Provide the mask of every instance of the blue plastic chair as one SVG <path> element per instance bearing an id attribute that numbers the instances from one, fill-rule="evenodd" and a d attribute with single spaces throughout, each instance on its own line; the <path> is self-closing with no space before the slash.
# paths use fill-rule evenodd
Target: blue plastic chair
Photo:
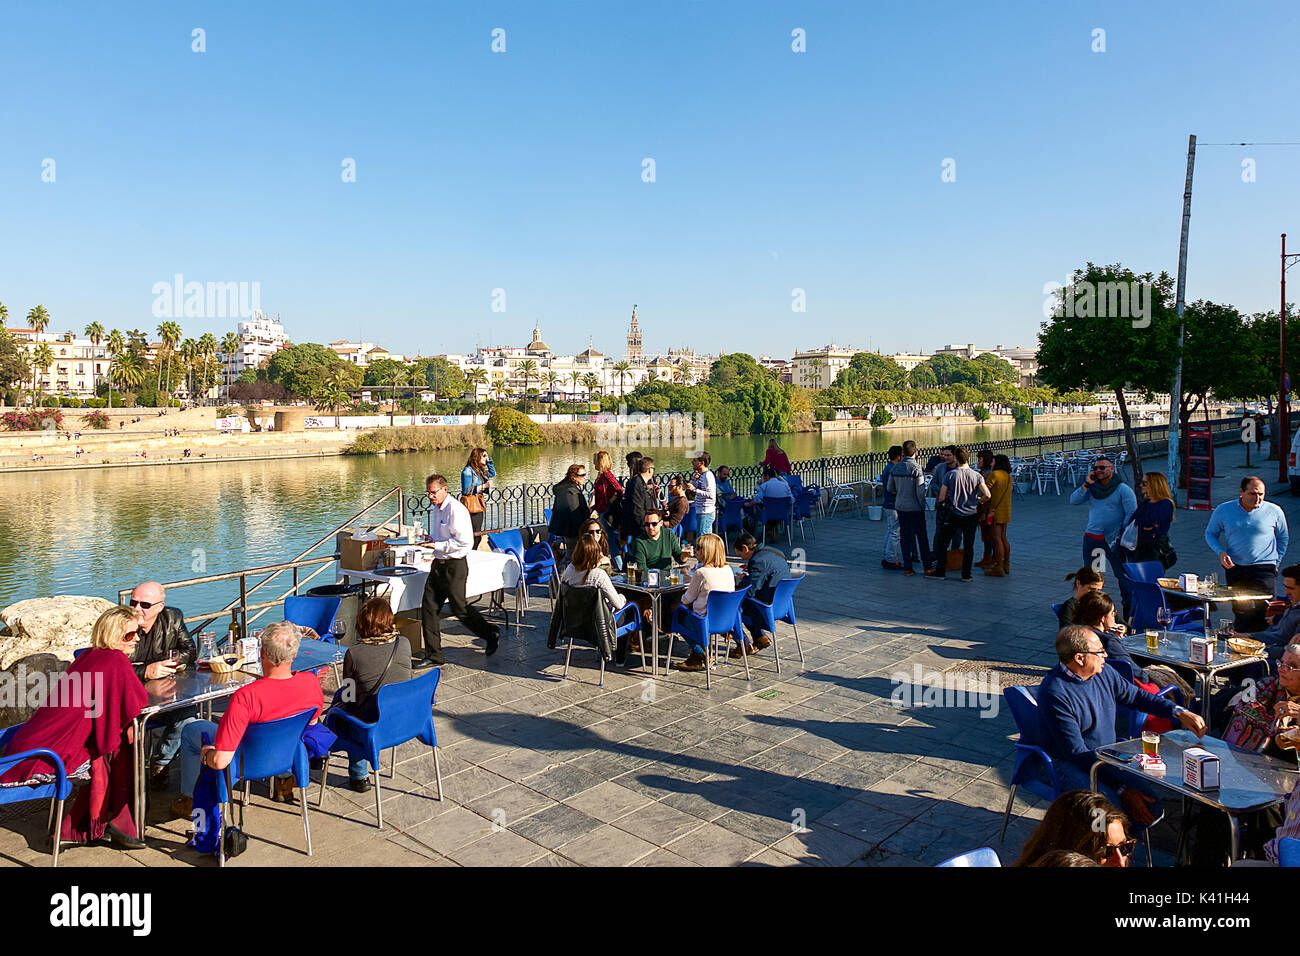
<path id="1" fill-rule="evenodd" d="M 1155 584 L 1143 581 L 1131 581 L 1132 605 L 1130 611 L 1130 620 L 1133 630 L 1138 631 L 1161 626 L 1157 620 L 1157 612 L 1162 608 L 1167 608 L 1164 592 Z M 1194 608 L 1174 613 L 1168 630 L 1188 632 L 1200 632 L 1204 630 L 1204 612 L 1202 608 Z"/>
<path id="2" fill-rule="evenodd" d="M 520 529 L 488 533 L 489 544 L 495 552 L 512 554 L 519 564 L 521 572 L 516 594 L 517 609 L 521 614 L 528 604 L 528 585 L 545 583 L 553 611 L 554 607 L 554 593 L 553 582 L 558 583 L 558 568 L 554 554 L 549 545 L 544 542 L 537 543 L 525 551 Z"/>
<path id="3" fill-rule="evenodd" d="M 1003 695 L 1019 732 L 1019 740 L 1014 744 L 1015 761 L 1010 782 L 1010 792 L 998 838 L 999 843 L 1003 842 L 1017 791 L 1021 787 L 1046 800 L 1054 800 L 1062 792 L 1052 759 L 1041 746 L 1037 701 L 1028 687 L 1016 685 L 1004 688 Z"/>
<path id="4" fill-rule="evenodd" d="M 1123 739 L 1132 739 L 1140 735 L 1149 715 L 1117 704 L 1117 734 L 1123 734 Z M 1120 660 L 1112 660 L 1108 658 L 1105 664 L 1114 668 L 1126 682 L 1133 683 L 1136 679 L 1134 669 L 1128 661 Z M 1156 696 L 1169 697 L 1181 706 L 1184 704 L 1181 693 L 1176 686 L 1171 684 L 1161 689 Z"/>
<path id="5" fill-rule="evenodd" d="M 743 532 L 743 508 L 746 499 L 738 495 L 725 502 L 722 518 L 722 535 L 725 539 L 727 534 L 733 531 Z"/>
<path id="6" fill-rule="evenodd" d="M 1139 581 L 1158 585 L 1158 579 L 1164 575 L 1163 565 L 1156 561 L 1147 561 L 1145 562 L 1128 562 L 1123 565 L 1124 572 L 1131 581 Z"/>
<path id="7" fill-rule="evenodd" d="M 797 475 L 792 473 L 786 476 L 786 480 L 792 492 L 792 497 L 796 500 L 802 495 L 804 488 L 802 481 Z"/>
<path id="8" fill-rule="evenodd" d="M 1278 838 L 1277 847 L 1278 860 L 1281 867 L 1300 867 L 1300 839 L 1289 837 Z"/>
<path id="9" fill-rule="evenodd" d="M 803 522 L 808 521 L 811 525 L 813 500 L 812 492 L 803 488 L 793 501 L 793 521 L 798 522 L 800 528 L 802 540 L 806 541 L 806 534 Z M 815 539 L 815 525 L 813 530 Z"/>
<path id="10" fill-rule="evenodd" d="M 780 523 L 786 530 L 788 542 L 792 545 L 792 508 L 793 500 L 785 498 L 763 499 L 763 530 L 762 543 L 766 544 L 766 533 L 769 523 Z"/>
<path id="11" fill-rule="evenodd" d="M 780 658 L 777 650 L 776 629 L 775 625 L 779 621 L 787 622 L 792 625 L 801 663 L 805 661 L 798 635 L 796 617 L 794 607 L 794 593 L 803 576 L 781 580 L 776 584 L 771 604 L 766 604 L 753 597 L 747 597 L 742 606 L 755 611 L 762 619 L 764 629 L 772 633 L 772 645 L 778 673 L 780 673 Z"/>
<path id="12" fill-rule="evenodd" d="M 88 652 L 91 648 L 87 647 L 74 650 L 73 655 L 74 661 L 82 655 Z"/>
<path id="13" fill-rule="evenodd" d="M 990 847 L 984 847 L 955 856 L 938 864 L 935 868 L 964 867 L 1001 867 L 1000 859 L 994 849 Z"/>
<path id="14" fill-rule="evenodd" d="M 822 490 L 819 484 L 811 483 L 805 486 L 805 492 L 811 495 L 811 500 L 817 506 L 820 517 L 825 517 L 825 510 L 822 495 Z"/>
<path id="15" fill-rule="evenodd" d="M 332 707 L 326 714 L 325 725 L 339 737 L 330 753 L 344 751 L 356 757 L 366 757 L 374 775 L 375 805 L 378 829 L 383 828 L 379 766 L 382 751 L 391 749 L 390 780 L 394 776 L 396 747 L 413 739 L 418 739 L 433 749 L 439 802 L 443 796 L 438 747 L 432 712 L 442 668 L 436 667 L 422 676 L 381 687 L 377 694 L 378 720 L 373 723 L 365 723 L 338 707 Z M 322 777 L 318 808 L 323 805 L 329 760 L 328 756 Z"/>
<path id="16" fill-rule="evenodd" d="M 714 647 L 713 635 L 726 634 L 728 639 L 723 648 L 725 652 L 733 637 L 743 651 L 744 643 L 744 634 L 740 610 L 750 588 L 746 587 L 732 592 L 709 591 L 706 614 L 702 616 L 695 613 L 685 605 L 681 605 L 676 609 L 672 621 L 668 651 L 665 660 L 665 670 L 670 664 L 673 644 L 677 635 L 693 638 L 696 645 L 705 647 L 709 658 L 706 662 L 706 689 L 711 689 L 711 672 Z M 748 655 L 744 655 L 746 681 L 751 679 L 747 659 Z"/>
<path id="17" fill-rule="evenodd" d="M 640 608 L 632 602 L 628 601 L 623 607 L 613 614 L 615 630 L 614 637 L 615 641 L 624 636 L 639 632 L 641 627 Z M 570 631 L 567 645 L 565 663 L 562 679 L 567 679 L 575 636 L 574 632 Z M 599 686 L 603 687 L 605 671 L 605 657 L 598 652 L 600 671 Z M 642 667 L 644 664 L 644 651 L 642 651 Z"/>
<path id="18" fill-rule="evenodd" d="M 48 760 L 56 779 L 49 783 L 34 787 L 0 787 L 0 806 L 50 798 L 50 815 L 47 824 L 51 829 L 52 841 L 52 865 L 57 868 L 60 848 L 60 835 L 65 804 L 74 787 L 60 756 L 46 748 L 37 748 L 0 757 L 0 776 L 17 765 L 33 757 L 41 757 Z M 0 754 L 4 751 L 10 740 L 23 725 L 17 724 L 0 731 Z"/>
<path id="19" fill-rule="evenodd" d="M 1051 609 L 1054 617 L 1059 621 L 1059 614 L 1064 602 L 1059 602 L 1051 604 Z"/>
<path id="20" fill-rule="evenodd" d="M 684 541 L 687 534 L 697 534 L 699 526 L 698 513 L 691 508 L 683 517 L 677 528 L 669 528 L 676 533 L 679 540 Z"/>
<path id="21" fill-rule="evenodd" d="M 322 641 L 335 643 L 336 639 L 332 631 L 334 622 L 338 614 L 342 599 L 338 597 L 314 596 L 287 596 L 284 602 L 284 620 L 305 627 L 309 627 L 316 631 Z"/>
<path id="22" fill-rule="evenodd" d="M 553 513 L 553 509 L 549 508 L 543 508 L 544 523 L 549 526 Z"/>
<path id="23" fill-rule="evenodd" d="M 274 787 L 274 778 L 291 772 L 299 793 L 307 855 L 311 857 L 312 852 L 306 795 L 310 782 L 309 758 L 302 736 L 315 713 L 315 708 L 309 708 L 297 714 L 275 720 L 249 724 L 228 768 L 229 774 L 221 775 L 218 790 L 222 802 L 230 802 L 231 798 L 228 788 L 244 782 L 244 799 L 240 806 L 240 826 L 242 830 L 245 805 L 250 802 L 250 782 L 255 779 L 271 779 Z M 222 814 L 222 832 L 218 834 L 219 866 L 224 866 L 224 830 L 228 815 Z"/>

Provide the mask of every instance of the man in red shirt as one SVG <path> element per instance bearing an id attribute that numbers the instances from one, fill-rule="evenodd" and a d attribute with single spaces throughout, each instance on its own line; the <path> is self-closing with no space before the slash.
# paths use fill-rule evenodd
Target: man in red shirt
<path id="1" fill-rule="evenodd" d="M 297 654 L 301 629 L 290 622 L 278 622 L 266 627 L 261 640 L 262 678 L 240 688 L 232 697 L 219 724 L 210 721 L 196 720 L 187 725 L 183 735 L 181 784 L 182 796 L 172 803 L 173 814 L 187 818 L 192 812 L 192 795 L 202 765 L 221 771 L 230 764 L 249 724 L 266 722 L 298 714 L 309 708 L 315 708 L 314 721 L 319 718 L 323 700 L 319 680 L 313 671 L 291 672 L 292 663 Z M 203 732 L 214 734 L 215 745 L 202 746 Z"/>

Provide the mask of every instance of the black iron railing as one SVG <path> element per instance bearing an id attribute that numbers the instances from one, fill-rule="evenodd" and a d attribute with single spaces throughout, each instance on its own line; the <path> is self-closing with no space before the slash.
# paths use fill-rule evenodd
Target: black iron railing
<path id="1" fill-rule="evenodd" d="M 495 487 L 485 494 L 486 513 L 483 528 L 487 530 L 504 529 L 546 524 L 545 510 L 550 508 L 554 499 L 553 483 L 538 482 Z M 1004 453 L 1011 457 L 1032 457 L 1055 452 L 1063 453 L 1080 449 L 1105 449 L 1117 453 L 1125 450 L 1123 430 L 1112 429 L 1015 438 L 983 442 L 970 445 L 971 456 L 981 449 Z M 792 470 L 806 486 L 814 484 L 824 489 L 834 483 L 849 483 L 871 480 L 879 475 L 888 459 L 884 451 L 791 462 Z M 1148 456 L 1164 449 L 1167 442 L 1167 424 L 1134 427 L 1134 439 L 1140 456 Z M 762 468 L 758 464 L 730 468 L 730 481 L 734 491 L 741 496 L 751 496 L 762 479 Z M 413 493 L 406 496 L 407 513 L 411 521 L 421 520 L 427 528 L 431 506 L 427 493 Z M 1239 418 L 1216 419 L 1209 423 L 1216 442 L 1239 435 Z M 918 454 L 922 461 L 939 452 L 941 446 L 919 448 Z M 656 473 L 656 480 L 663 486 L 675 473 Z M 583 488 L 590 499 L 594 490 L 590 479 Z"/>

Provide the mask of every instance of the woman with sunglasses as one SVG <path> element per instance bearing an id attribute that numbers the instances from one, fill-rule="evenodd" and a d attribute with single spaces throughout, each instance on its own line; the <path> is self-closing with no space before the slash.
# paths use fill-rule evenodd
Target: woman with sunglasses
<path id="1" fill-rule="evenodd" d="M 85 844 L 107 837 L 120 849 L 144 848 L 131 813 L 134 789 L 133 722 L 148 702 L 148 696 L 129 660 L 139 638 L 140 611 L 125 607 L 113 607 L 102 612 L 92 629 L 91 648 L 81 654 L 51 688 L 46 700 L 10 739 L 4 752 L 8 754 L 43 748 L 58 754 L 69 776 L 89 777 L 89 785 L 82 789 L 61 822 L 60 841 Z M 52 781 L 55 767 L 39 756 L 11 766 L 0 779 L 0 787 L 19 787 Z"/>
<path id="2" fill-rule="evenodd" d="M 582 538 L 592 538 L 599 547 L 600 554 L 597 566 L 607 571 L 613 566 L 609 546 L 609 538 L 601 521 L 595 518 L 589 518 L 582 524 L 579 534 L 579 544 Z"/>
<path id="3" fill-rule="evenodd" d="M 1130 827 L 1128 817 L 1100 794 L 1087 790 L 1073 790 L 1061 794 L 1049 807 L 1039 825 L 1030 836 L 1015 865 L 1019 867 L 1038 866 L 1043 858 L 1056 851 L 1070 851 L 1082 854 L 1102 866 L 1127 867 L 1137 842 L 1130 837 Z"/>

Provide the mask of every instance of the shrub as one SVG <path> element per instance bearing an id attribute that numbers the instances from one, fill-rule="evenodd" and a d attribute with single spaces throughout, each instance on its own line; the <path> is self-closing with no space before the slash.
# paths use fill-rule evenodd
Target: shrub
<path id="1" fill-rule="evenodd" d="M 878 407 L 870 415 L 869 421 L 872 426 L 877 428 L 887 425 L 893 421 L 894 417 L 888 410 L 883 407 Z"/>
<path id="2" fill-rule="evenodd" d="M 1023 404 L 1017 404 L 1012 406 L 1011 414 L 1015 422 L 1021 424 L 1032 423 L 1033 419 L 1032 410 L 1027 406 Z"/>
<path id="3" fill-rule="evenodd" d="M 81 399 L 69 396 L 61 396 L 59 402 L 60 406 L 66 408 L 79 408 L 84 407 L 84 403 Z"/>
<path id="4" fill-rule="evenodd" d="M 169 403 L 168 403 L 170 407 L 175 408 L 182 408 L 182 402 L 178 399 L 171 399 Z"/>
<path id="5" fill-rule="evenodd" d="M 34 410 L 25 412 L 13 411 L 0 416 L 0 429 L 11 431 L 40 431 L 48 429 L 58 430 L 63 427 L 63 415 L 60 409 L 55 408 L 51 410 Z"/>
<path id="6" fill-rule="evenodd" d="M 973 416 L 975 420 L 981 422 L 988 421 L 991 416 L 987 407 L 981 404 L 979 405 L 975 405 L 973 409 Z"/>
<path id="7" fill-rule="evenodd" d="M 85 407 L 94 408 L 105 408 L 107 405 L 107 398 L 98 397 L 86 400 Z"/>
<path id="8" fill-rule="evenodd" d="M 108 428 L 110 421 L 108 415 L 102 411 L 96 410 L 82 416 L 80 420 L 86 423 L 88 427 L 99 429 L 104 429 Z"/>
<path id="9" fill-rule="evenodd" d="M 215 413 L 217 418 L 223 418 L 238 414 L 239 412 L 238 408 L 227 406 L 218 406 Z"/>
<path id="10" fill-rule="evenodd" d="M 58 408 L 60 404 L 59 399 L 54 396 L 47 396 L 42 401 L 41 405 L 45 408 Z"/>
<path id="11" fill-rule="evenodd" d="M 504 445 L 536 445 L 542 442 L 541 432 L 537 425 L 523 414 L 507 407 L 499 406 L 491 411 L 486 427 L 487 437 L 493 444 Z"/>

